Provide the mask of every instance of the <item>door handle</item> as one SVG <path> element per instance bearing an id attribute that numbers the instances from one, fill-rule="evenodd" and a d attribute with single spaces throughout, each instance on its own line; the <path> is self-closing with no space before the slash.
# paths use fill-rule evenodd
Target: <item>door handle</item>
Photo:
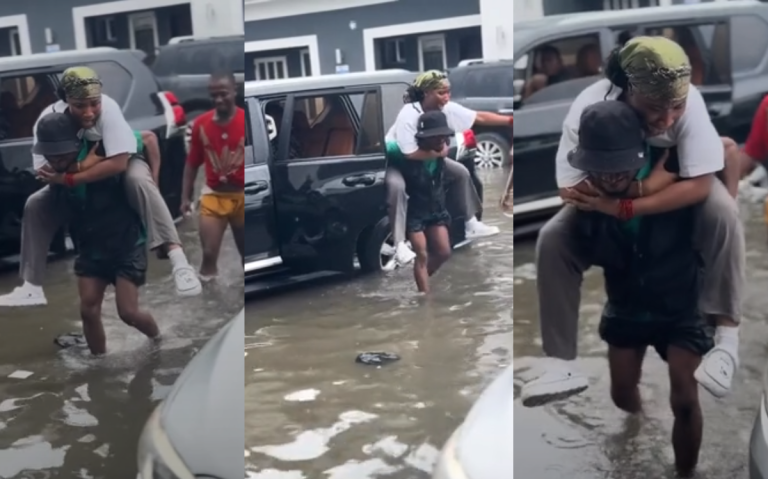
<path id="1" fill-rule="evenodd" d="M 364 174 L 360 175 L 355 175 L 344 178 L 341 182 L 346 186 L 354 187 L 357 186 L 370 186 L 374 184 L 376 180 L 375 176 L 370 174 Z"/>
<path id="2" fill-rule="evenodd" d="M 244 184 L 244 193 L 247 195 L 254 195 L 260 193 L 269 189 L 269 184 L 265 181 L 261 180 L 259 181 L 251 182 Z"/>

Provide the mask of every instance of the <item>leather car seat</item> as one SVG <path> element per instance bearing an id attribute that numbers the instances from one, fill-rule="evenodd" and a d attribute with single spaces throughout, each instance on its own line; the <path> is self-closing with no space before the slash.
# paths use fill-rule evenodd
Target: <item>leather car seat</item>
<path id="1" fill-rule="evenodd" d="M 356 138 L 356 132 L 345 109 L 340 105 L 334 105 L 334 109 L 330 113 L 328 118 L 324 123 L 327 127 L 325 138 L 324 151 L 324 156 L 351 156 L 355 154 Z"/>

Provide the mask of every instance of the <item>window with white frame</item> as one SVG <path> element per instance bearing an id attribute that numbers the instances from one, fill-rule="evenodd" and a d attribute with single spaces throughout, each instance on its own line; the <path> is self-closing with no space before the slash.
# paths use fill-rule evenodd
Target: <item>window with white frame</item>
<path id="1" fill-rule="evenodd" d="M 389 64 L 396 63 L 406 63 L 405 52 L 405 40 L 401 38 L 391 39 L 384 40 L 384 44 L 385 62 Z"/>
<path id="2" fill-rule="evenodd" d="M 286 57 L 271 57 L 267 58 L 258 58 L 254 60 L 255 78 L 257 81 L 268 80 L 283 79 L 288 78 L 287 59 Z"/>
<path id="3" fill-rule="evenodd" d="M 306 50 L 301 50 L 300 54 L 301 60 L 301 72 L 303 77 L 307 77 L 313 75 L 311 64 L 311 60 L 309 50 L 305 49 Z"/>
<path id="4" fill-rule="evenodd" d="M 435 34 L 422 36 L 418 38 L 419 50 L 419 65 L 420 71 L 433 70 L 437 70 L 444 71 L 447 67 L 447 61 L 445 39 L 445 34 Z"/>

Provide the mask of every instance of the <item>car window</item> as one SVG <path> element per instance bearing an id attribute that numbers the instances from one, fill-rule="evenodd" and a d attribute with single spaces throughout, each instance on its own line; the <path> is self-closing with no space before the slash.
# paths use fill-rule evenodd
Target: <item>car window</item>
<path id="1" fill-rule="evenodd" d="M 733 73 L 747 72 L 756 69 L 765 56 L 768 49 L 768 25 L 761 17 L 755 16 L 736 16 L 731 18 L 730 34 L 732 58 L 731 62 Z"/>
<path id="2" fill-rule="evenodd" d="M 124 106 L 133 85 L 133 77 L 130 72 L 117 63 L 108 60 L 104 62 L 94 62 L 87 65 L 96 71 L 103 83 L 103 93 L 115 100 L 119 105 Z"/>
<path id="3" fill-rule="evenodd" d="M 730 34 L 727 23 L 697 23 L 672 26 L 645 26 L 645 35 L 664 36 L 681 45 L 690 59 L 692 71 L 691 81 L 695 86 L 731 84 Z"/>
<path id="4" fill-rule="evenodd" d="M 52 78 L 45 74 L 29 75 L 7 76 L 0 79 L 0 140 L 14 140 L 32 138 L 34 125 L 43 110 L 58 100 Z"/>
<path id="5" fill-rule="evenodd" d="M 245 155 L 245 165 L 262 164 L 267 163 L 267 157 L 266 153 L 269 149 L 264 147 L 265 138 L 268 136 L 268 132 L 264 131 L 266 126 L 270 124 L 267 119 L 265 114 L 259 109 L 255 101 L 248 101 L 246 104 L 246 132 Z M 263 122 L 253 121 L 252 114 L 261 115 Z M 274 126 L 274 120 L 270 123 Z M 251 111 L 255 108 L 258 111 Z"/>
<path id="6" fill-rule="evenodd" d="M 534 104 L 561 101 L 572 101 L 586 88 L 602 78 L 602 75 L 574 79 L 565 81 L 539 91 L 526 98 L 525 102 L 522 106 L 523 108 Z"/>
<path id="7" fill-rule="evenodd" d="M 539 91 L 565 81 L 599 75 L 602 69 L 603 55 L 600 48 L 599 33 L 564 38 L 537 45 L 526 52 L 515 62 L 514 75 L 521 91 L 517 92 L 524 103 L 528 97 Z"/>
<path id="8" fill-rule="evenodd" d="M 368 154 L 383 150 L 383 137 L 381 117 L 381 104 L 379 92 L 377 90 L 370 92 L 329 94 L 318 96 L 299 96 L 295 98 L 290 124 L 288 160 L 293 160 L 328 157 L 338 157 Z M 265 113 L 275 117 L 278 132 L 273 144 L 277 145 L 286 133 L 283 129 L 282 120 L 284 116 L 284 102 L 272 101 L 265 108 Z M 359 111 L 354 105 L 359 105 Z"/>
<path id="9" fill-rule="evenodd" d="M 474 68 L 469 68 L 465 76 L 462 89 L 463 97 L 486 98 L 497 98 L 510 97 L 514 96 L 514 92 L 513 79 L 514 71 L 511 66 L 500 67 L 491 68 L 486 67 Z"/>

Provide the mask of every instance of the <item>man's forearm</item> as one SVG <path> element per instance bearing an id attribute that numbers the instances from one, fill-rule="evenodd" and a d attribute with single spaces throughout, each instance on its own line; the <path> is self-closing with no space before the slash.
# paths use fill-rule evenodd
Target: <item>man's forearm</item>
<path id="1" fill-rule="evenodd" d="M 97 181 L 123 173 L 127 171 L 130 155 L 126 153 L 111 157 L 106 161 L 102 161 L 94 165 L 90 168 L 73 175 L 74 185 L 91 183 Z"/>
<path id="2" fill-rule="evenodd" d="M 161 156 L 157 138 L 152 132 L 144 131 L 146 132 L 142 132 L 142 138 L 146 152 L 146 156 L 153 175 L 155 178 L 159 173 L 161 165 Z"/>
<path id="3" fill-rule="evenodd" d="M 182 195 L 182 200 L 192 200 L 193 195 L 194 191 L 194 184 L 198 173 L 199 167 L 192 166 L 188 163 L 185 163 L 184 174 L 183 172 Z"/>
<path id="4" fill-rule="evenodd" d="M 707 198 L 711 190 L 712 185 L 712 181 L 716 181 L 714 175 L 707 175 L 703 177 L 679 181 L 656 193 L 649 196 L 638 198 L 633 201 L 633 209 L 635 215 L 649 215 L 663 213 L 676 210 L 702 202 Z"/>

